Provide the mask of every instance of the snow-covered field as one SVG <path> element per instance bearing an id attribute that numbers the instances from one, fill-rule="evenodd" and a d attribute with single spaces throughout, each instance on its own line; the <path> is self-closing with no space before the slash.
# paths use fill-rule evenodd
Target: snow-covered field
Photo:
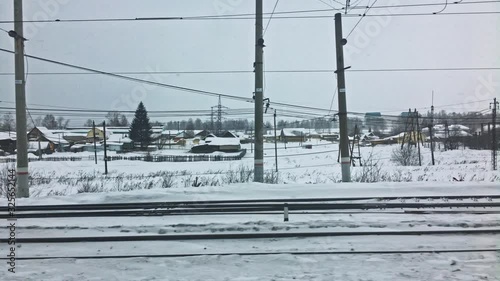
<path id="1" fill-rule="evenodd" d="M 30 162 L 32 196 L 63 195 L 87 192 L 127 191 L 141 189 L 180 187 L 188 187 L 193 185 L 208 186 L 222 186 L 230 184 L 252 181 L 253 154 L 249 143 L 243 147 L 249 151 L 241 161 L 201 162 L 150 162 L 121 160 L 108 162 L 109 174 L 104 177 L 104 163 L 101 158 L 96 166 L 93 160 L 54 162 L 48 161 Z M 393 182 L 423 182 L 427 181 L 448 182 L 455 180 L 477 182 L 500 182 L 499 173 L 491 170 L 491 151 L 462 149 L 450 151 L 435 151 L 436 166 L 431 165 L 430 149 L 422 147 L 422 166 L 401 166 L 391 161 L 392 150 L 398 149 L 399 145 L 381 145 L 373 147 L 360 147 L 364 166 L 352 167 L 352 180 L 359 182 L 374 182 L 378 181 Z M 315 184 L 340 182 L 341 177 L 340 166 L 337 161 L 338 155 L 338 144 L 314 141 L 312 149 L 304 149 L 296 143 L 288 143 L 286 150 L 283 143 L 278 143 L 278 174 L 275 171 L 274 143 L 265 143 L 265 181 L 269 183 L 292 183 Z M 187 150 L 172 149 L 154 152 L 161 155 L 171 155 L 188 154 Z M 72 156 L 89 157 L 92 153 L 54 153 L 53 157 L 68 157 Z M 7 166 L 12 164 L 1 164 L 1 171 L 5 171 Z M 134 152 L 131 156 L 139 154 Z"/>

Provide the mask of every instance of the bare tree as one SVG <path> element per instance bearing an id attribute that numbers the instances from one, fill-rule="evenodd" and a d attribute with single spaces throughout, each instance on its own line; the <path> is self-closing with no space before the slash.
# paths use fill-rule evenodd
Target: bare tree
<path id="1" fill-rule="evenodd" d="M 7 131 L 14 131 L 15 129 L 15 121 L 13 116 L 11 113 L 7 113 L 3 115 L 3 121 L 1 124 L 1 129 Z"/>
<path id="2" fill-rule="evenodd" d="M 87 120 L 84 124 L 85 127 L 92 127 L 93 125 L 93 120 L 89 119 L 87 119 Z"/>
<path id="3" fill-rule="evenodd" d="M 106 117 L 108 121 L 107 120 L 107 125 L 110 126 L 128 126 L 129 124 L 127 119 L 126 116 L 117 111 L 112 111 L 107 113 Z"/>
<path id="4" fill-rule="evenodd" d="M 58 126 L 58 122 L 57 122 L 55 117 L 51 114 L 47 114 L 43 119 L 42 122 L 42 126 L 46 127 L 48 129 L 56 129 Z"/>

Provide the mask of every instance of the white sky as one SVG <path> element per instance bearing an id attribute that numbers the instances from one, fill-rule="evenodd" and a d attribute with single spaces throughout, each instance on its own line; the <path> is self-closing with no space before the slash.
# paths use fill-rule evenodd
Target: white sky
<path id="1" fill-rule="evenodd" d="M 26 50 L 28 54 L 107 71 L 195 71 L 218 70 L 251 70 L 254 59 L 254 20 L 185 21 L 102 22 L 25 24 Z M 351 35 L 345 48 L 346 58 L 345 64 L 355 69 L 477 67 L 500 67 L 500 14 L 487 15 L 455 15 L 408 17 L 366 17 Z M 434 105 L 444 105 L 492 99 L 499 92 L 500 70 L 483 71 L 381 72 L 346 72 L 348 111 L 403 111 L 408 108 L 428 107 L 431 102 L 431 91 L 435 92 Z M 39 104 L 110 110 L 134 110 L 139 100 L 143 100 L 148 110 L 208 109 L 217 103 L 217 99 L 168 89 L 142 85 L 132 82 L 96 75 L 33 75 L 28 77 L 27 92 L 28 105 Z M 24 20 L 40 19 L 45 15 L 51 19 L 75 19 L 205 15 L 254 13 L 255 1 L 242 0 L 24 0 Z M 265 66 L 267 70 L 335 69 L 334 18 L 320 19 L 273 19 L 265 37 Z M 325 108 L 329 108 L 336 84 L 335 75 L 327 73 L 267 73 L 265 95 L 275 101 Z M 253 73 L 240 74 L 226 74 L 136 75 L 135 77 L 204 90 L 246 97 L 252 97 L 254 81 Z M 280 0 L 276 11 L 322 9 L 330 7 L 318 0 Z M 13 106 L 14 96 L 14 76 L 0 75 L 0 106 Z M 500 11 L 500 2 L 487 4 L 459 5 L 450 4 L 444 12 Z M 368 14 L 408 13 L 440 11 L 445 5 L 419 8 L 373 9 Z M 72 69 L 29 60 L 29 72 L 76 72 Z M 375 6 L 417 3 L 444 3 L 446 0 L 378 0 Z M 14 72 L 13 54 L 0 53 L 0 73 Z M 0 0 L 0 20 L 13 20 L 13 5 L 11 0 Z M 486 109 L 490 101 L 443 109 L 463 111 Z M 13 40 L 4 32 L 0 32 L 0 48 L 13 49 Z M 223 99 L 223 105 L 233 108 L 252 108 L 253 104 Z M 360 18 L 344 18 L 344 37 Z M 265 0 L 264 12 L 271 12 L 275 1 Z M 0 24 L 2 29 L 13 30 L 13 24 Z M 373 0 L 360 0 L 359 4 L 373 3 Z M 78 124 L 85 119 L 70 118 Z M 332 107 L 337 110 L 337 99 Z M 333 15 L 334 11 L 321 14 Z M 337 6 L 332 0 L 324 0 Z"/>

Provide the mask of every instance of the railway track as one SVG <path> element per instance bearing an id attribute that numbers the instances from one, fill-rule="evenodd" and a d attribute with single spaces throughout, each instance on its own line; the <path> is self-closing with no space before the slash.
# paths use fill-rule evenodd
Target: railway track
<path id="1" fill-rule="evenodd" d="M 19 257 L 16 260 L 36 260 L 59 259 L 119 259 L 142 258 L 176 258 L 189 257 L 212 256 L 230 256 L 234 255 L 243 256 L 255 256 L 278 255 L 288 254 L 289 255 L 387 255 L 396 254 L 400 255 L 415 254 L 465 253 L 490 252 L 500 252 L 500 248 L 479 248 L 475 249 L 423 249 L 401 250 L 381 250 L 347 251 L 277 251 L 255 252 L 230 252 L 208 253 L 197 253 L 175 254 L 146 254 L 124 255 L 98 255 L 76 256 L 41 256 Z M 9 258 L 2 257 L 0 260 L 6 260 Z"/>
<path id="2" fill-rule="evenodd" d="M 33 218 L 50 218 L 73 217 L 112 217 L 155 216 L 213 214 L 256 214 L 270 212 L 283 213 L 285 208 L 289 211 L 321 211 L 344 210 L 360 210 L 415 209 L 441 209 L 445 208 L 450 209 L 454 208 L 473 209 L 500 208 L 500 202 L 492 202 L 412 202 L 408 203 L 394 202 L 370 202 L 356 203 L 332 202 L 324 203 L 320 202 L 312 203 L 229 203 L 225 204 L 217 203 L 207 205 L 201 204 L 196 204 L 159 207 L 152 209 L 138 208 L 135 202 L 129 205 L 127 210 L 125 206 L 120 205 L 119 209 L 109 209 L 107 205 L 103 211 L 100 206 L 96 206 L 96 210 L 85 207 L 81 209 L 76 206 L 72 206 L 75 210 L 63 209 L 60 212 L 56 205 L 54 209 L 50 209 L 53 205 L 46 209 L 40 209 L 34 208 L 40 211 L 34 211 L 29 208 L 16 208 L 16 219 Z M 0 219 L 9 219 L 10 217 L 8 213 L 0 214 Z"/>
<path id="3" fill-rule="evenodd" d="M 203 215 L 207 216 L 220 215 L 256 215 L 273 214 L 282 215 L 285 211 L 290 214 L 352 214 L 356 213 L 401 214 L 449 214 L 458 213 L 481 214 L 500 213 L 500 195 L 466 195 L 464 196 L 420 196 L 313 198 L 275 199 L 194 201 L 112 203 L 98 204 L 34 205 L 16 206 L 15 219 L 42 218 L 70 218 L 156 216 Z M 265 243 L 289 239 L 344 237 L 380 237 L 457 236 L 500 235 L 500 228 L 455 228 L 451 229 L 420 229 L 352 231 L 260 232 L 201 233 L 194 234 L 188 233 L 145 235 L 118 235 L 98 236 L 91 234 L 84 236 L 78 232 L 74 236 L 36 237 L 44 234 L 33 232 L 32 237 L 20 236 L 15 241 L 19 244 L 45 245 L 61 245 L 58 247 L 72 247 L 66 243 L 89 245 L 93 243 L 100 248 L 101 243 L 112 242 L 137 242 L 172 241 L 176 243 L 186 241 L 194 241 L 189 243 L 206 243 L 210 240 L 232 240 L 236 243 L 247 241 Z M 500 252 L 500 248 L 489 245 L 479 245 L 475 248 L 447 249 L 410 249 L 415 245 L 408 245 L 406 249 L 382 250 L 355 250 L 348 251 L 332 250 L 328 251 L 305 249 L 277 249 L 273 251 L 246 251 L 236 248 L 227 252 L 169 253 L 164 254 L 160 252 L 138 253 L 131 252 L 103 255 L 92 253 L 85 255 L 76 252 L 72 255 L 61 251 L 46 255 L 36 250 L 29 256 L 19 256 L 17 260 L 72 259 L 117 259 L 140 258 L 166 258 L 237 255 L 242 256 L 257 256 L 286 254 L 293 255 L 369 255 L 445 253 Z M 0 207 L 0 218 L 9 219 L 6 207 Z M 8 239 L 1 237 L 0 243 L 8 243 Z M 6 260 L 4 256 L 0 260 Z"/>
<path id="4" fill-rule="evenodd" d="M 277 199 L 261 199 L 239 200 L 220 200 L 198 201 L 178 201 L 156 202 L 113 203 L 93 204 L 72 204 L 50 205 L 22 205 L 16 206 L 16 211 L 41 211 L 86 210 L 118 210 L 141 209 L 162 209 L 186 207 L 196 208 L 209 207 L 219 207 L 217 206 L 227 207 L 231 204 L 239 204 L 239 206 L 244 204 L 273 203 L 313 203 L 320 202 L 324 203 L 346 201 L 376 201 L 380 202 L 389 201 L 399 201 L 404 204 L 408 199 L 417 202 L 424 200 L 430 201 L 437 200 L 445 201 L 454 200 L 470 200 L 475 201 L 483 199 L 490 201 L 496 199 L 500 199 L 500 195 L 496 194 L 491 195 L 462 195 L 442 196 L 438 195 L 424 196 L 392 196 L 378 197 L 374 196 L 364 197 L 346 197 L 324 198 L 299 198 Z M 0 212 L 7 212 L 9 207 L 0 205 Z"/>
<path id="5" fill-rule="evenodd" d="M 469 235 L 492 234 L 500 234 L 500 228 L 483 228 L 481 229 L 421 230 L 399 230 L 377 231 L 355 231 L 315 232 L 269 232 L 265 233 L 255 232 L 236 233 L 182 234 L 148 235 L 129 235 L 111 236 L 51 237 L 44 237 L 20 238 L 16 239 L 16 243 L 24 244 L 43 243 L 77 243 L 100 242 L 120 242 L 143 241 L 177 241 L 200 240 L 259 239 L 301 238 L 322 237 L 359 236 L 404 236 L 427 235 Z M 0 243 L 8 243 L 9 239 L 1 238 Z"/>

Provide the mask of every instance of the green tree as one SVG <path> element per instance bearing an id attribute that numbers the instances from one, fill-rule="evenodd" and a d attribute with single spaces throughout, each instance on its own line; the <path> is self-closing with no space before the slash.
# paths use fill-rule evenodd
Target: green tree
<path id="1" fill-rule="evenodd" d="M 136 110 L 134 118 L 132 121 L 129 132 L 129 136 L 131 140 L 135 143 L 139 143 L 141 150 L 145 150 L 152 141 L 152 126 L 149 119 L 147 115 L 147 111 L 141 100 Z"/>

